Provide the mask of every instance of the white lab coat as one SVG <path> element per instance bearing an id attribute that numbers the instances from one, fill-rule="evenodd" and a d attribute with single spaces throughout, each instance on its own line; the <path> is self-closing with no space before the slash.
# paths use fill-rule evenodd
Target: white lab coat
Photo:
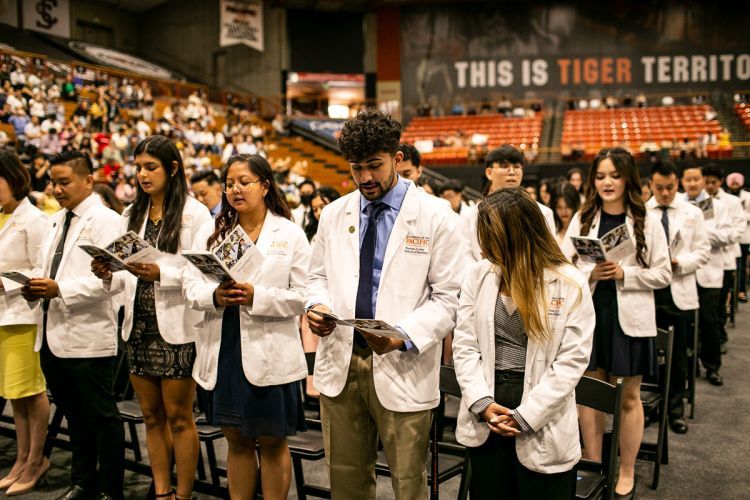
<path id="1" fill-rule="evenodd" d="M 18 271 L 30 277 L 38 257 L 40 246 L 46 234 L 48 217 L 25 198 L 18 205 L 0 230 L 0 271 Z M 25 300 L 21 295 L 22 285 L 14 281 L 4 278 L 0 278 L 3 286 L 0 292 L 0 326 L 5 326 L 27 324 L 36 324 L 35 310 L 29 308 Z"/>
<path id="2" fill-rule="evenodd" d="M 706 264 L 711 247 L 706 231 L 705 222 L 702 211 L 697 207 L 686 201 L 679 201 L 675 199 L 668 210 L 669 224 L 669 240 L 670 248 L 679 232 L 679 239 L 671 253 L 671 258 L 677 260 L 678 264 L 677 268 L 673 270 L 673 274 L 670 292 L 675 305 L 681 310 L 696 310 L 699 306 L 695 274 L 698 268 Z M 648 211 L 660 220 L 662 216 L 662 211 L 658 206 L 656 200 L 653 196 L 646 204 Z"/>
<path id="3" fill-rule="evenodd" d="M 745 218 L 745 228 L 742 237 L 740 241 L 741 244 L 750 244 L 750 192 L 744 189 L 741 189 L 738 196 L 740 200 L 743 210 L 743 214 Z"/>
<path id="4" fill-rule="evenodd" d="M 77 215 L 72 220 L 65 244 L 64 251 L 55 279 L 59 289 L 59 297 L 50 300 L 47 324 L 47 343 L 52 353 L 58 358 L 86 358 L 114 356 L 117 351 L 115 308 L 113 298 L 118 292 L 105 289 L 102 281 L 91 272 L 91 257 L 77 246 L 83 244 L 104 246 L 119 236 L 120 215 L 103 205 L 98 194 L 94 193 L 81 202 L 73 211 Z M 59 211 L 50 218 L 47 228 L 47 234 L 41 246 L 38 262 L 32 277 L 48 276 L 57 244 L 61 236 L 67 209 Z M 40 351 L 43 340 L 43 313 L 40 303 L 36 310 L 37 336 L 35 350 Z"/>
<path id="5" fill-rule="evenodd" d="M 740 199 L 736 196 L 720 189 L 714 199 L 719 199 L 727 206 L 733 232 L 731 243 L 725 246 L 722 251 L 723 261 L 723 269 L 726 271 L 734 271 L 737 267 L 736 260 L 741 254 L 739 245 L 747 225 L 746 217 Z"/>
<path id="6" fill-rule="evenodd" d="M 655 303 L 652 290 L 664 288 L 670 284 L 672 277 L 671 263 L 666 238 L 659 219 L 647 212 L 644 224 L 644 235 L 646 248 L 645 257 L 648 267 L 641 267 L 634 253 L 618 262 L 624 273 L 624 279 L 615 281 L 616 287 L 619 323 L 624 333 L 632 337 L 656 337 Z M 572 219 L 562 246 L 563 253 L 571 260 L 576 252 L 570 238 L 572 236 L 588 236 L 580 234 L 581 226 L 580 211 Z M 578 259 L 577 268 L 588 278 L 596 265 Z M 636 243 L 632 218 L 629 213 L 625 221 L 634 247 Z M 601 215 L 600 209 L 595 216 L 588 235 L 595 236 L 598 232 L 598 226 Z M 591 282 L 590 286 L 593 294 L 597 282 Z"/>
<path id="7" fill-rule="evenodd" d="M 183 269 L 189 264 L 178 252 L 193 249 L 195 236 L 203 225 L 214 223 L 210 213 L 204 205 L 191 197 L 187 197 L 181 219 L 180 240 L 177 254 L 160 253 L 157 263 L 160 269 L 160 279 L 154 283 L 154 302 L 159 333 L 165 341 L 171 344 L 186 344 L 194 341 L 197 335 L 195 326 L 200 320 L 200 314 L 186 306 L 183 297 Z M 129 339 L 133 325 L 134 303 L 138 279 L 128 271 L 113 273 L 111 288 L 116 291 L 124 290 L 122 298 L 124 303 L 124 319 L 122 329 L 122 337 L 125 342 Z M 121 219 L 120 234 L 125 234 L 128 230 L 130 209 L 126 209 Z M 146 224 L 145 219 L 138 233 L 140 237 L 144 237 Z"/>
<path id="8" fill-rule="evenodd" d="M 517 410 L 526 422 L 535 432 L 516 437 L 516 451 L 520 462 L 528 469 L 547 474 L 563 472 L 571 469 L 581 457 L 575 396 L 575 388 L 588 365 L 591 352 L 595 325 L 595 314 L 590 291 L 584 276 L 571 265 L 566 264 L 555 270 L 545 271 L 545 300 L 539 312 L 550 322 L 550 340 L 544 343 L 528 342 L 525 367 L 523 397 Z M 453 344 L 454 365 L 462 393 L 455 438 L 467 447 L 478 447 L 486 441 L 490 432 L 487 424 L 476 419 L 470 408 L 476 402 L 486 397 L 494 398 L 495 372 L 495 334 L 494 315 L 500 280 L 493 266 L 486 259 L 470 266 L 463 283 Z"/>
<path id="9" fill-rule="evenodd" d="M 479 244 L 477 232 L 478 218 L 478 209 L 480 202 L 467 208 L 460 213 L 460 230 L 470 259 L 477 262 L 483 259 Z M 544 205 L 536 202 L 541 211 L 551 235 L 557 241 L 557 233 L 552 210 Z"/>
<path id="10" fill-rule="evenodd" d="M 300 336 L 298 318 L 304 311 L 303 289 L 310 258 L 310 248 L 305 235 L 296 223 L 274 214 L 269 209 L 257 242 L 257 248 L 264 257 L 263 264 L 249 280 L 254 286 L 253 306 L 240 306 L 240 329 L 243 371 L 247 380 L 255 386 L 279 385 L 303 379 L 308 373 Z M 191 307 L 203 313 L 196 342 L 197 355 L 193 370 L 193 377 L 204 389 L 211 390 L 216 384 L 224 307 L 215 308 L 212 295 L 219 284 L 206 278 L 191 264 L 185 271 L 185 298 Z M 205 250 L 208 238 L 215 231 L 212 223 L 203 226 L 195 237 L 195 250 Z"/>
<path id="11" fill-rule="evenodd" d="M 731 215 L 727 206 L 722 200 L 713 198 L 713 217 L 706 220 L 705 229 L 711 247 L 707 263 L 696 270 L 696 280 L 698 285 L 704 288 L 720 289 L 723 285 L 724 265 L 724 247 L 734 244 L 736 235 L 736 228 L 732 223 Z"/>
<path id="12" fill-rule="evenodd" d="M 388 410 L 402 412 L 426 410 L 437 406 L 439 399 L 439 371 L 442 341 L 454 328 L 459 288 L 459 274 L 462 270 L 462 243 L 456 227 L 456 219 L 443 201 L 419 191 L 411 182 L 388 240 L 376 303 L 375 318 L 403 328 L 417 349 L 406 351 L 395 350 L 384 355 L 373 354 L 374 385 L 381 404 Z M 306 292 L 307 304 L 326 304 L 339 317 L 354 318 L 358 283 L 359 261 L 360 193 L 355 191 L 326 206 L 322 212 L 312 257 Z M 346 383 L 352 351 L 353 328 L 340 326 L 319 341 L 314 375 L 315 387 L 324 395 L 334 397 L 340 394 Z"/>

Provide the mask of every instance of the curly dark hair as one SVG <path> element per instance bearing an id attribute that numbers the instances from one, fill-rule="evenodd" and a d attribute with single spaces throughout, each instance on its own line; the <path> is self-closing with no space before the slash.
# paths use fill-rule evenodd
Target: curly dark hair
<path id="1" fill-rule="evenodd" d="M 398 150 L 402 127 L 400 123 L 382 112 L 374 108 L 368 108 L 359 112 L 356 117 L 345 124 L 338 140 L 339 147 L 344 158 L 350 161 L 360 161 L 372 155 L 384 152 L 394 155 Z"/>

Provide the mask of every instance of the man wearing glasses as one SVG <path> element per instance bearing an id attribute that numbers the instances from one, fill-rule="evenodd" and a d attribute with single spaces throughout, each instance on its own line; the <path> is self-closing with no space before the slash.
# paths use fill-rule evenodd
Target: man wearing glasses
<path id="1" fill-rule="evenodd" d="M 486 195 L 503 188 L 520 186 L 523 178 L 523 170 L 526 165 L 523 153 L 511 145 L 505 144 L 488 152 L 485 161 L 485 175 L 487 182 Z M 464 232 L 463 237 L 469 251 L 469 257 L 476 262 L 482 259 L 477 236 L 477 228 L 478 210 L 476 204 L 461 212 L 462 222 L 460 226 Z M 552 210 L 544 205 L 537 203 L 553 236 L 556 234 L 554 219 Z"/>

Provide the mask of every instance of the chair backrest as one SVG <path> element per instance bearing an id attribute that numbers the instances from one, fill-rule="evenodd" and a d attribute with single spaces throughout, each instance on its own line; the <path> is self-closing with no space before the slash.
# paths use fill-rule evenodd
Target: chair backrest
<path id="1" fill-rule="evenodd" d="M 309 376 L 310 375 L 313 375 L 314 371 L 315 362 L 316 356 L 316 352 L 313 352 L 309 353 L 305 353 L 305 357 Z"/>
<path id="2" fill-rule="evenodd" d="M 461 398 L 461 390 L 457 380 L 455 370 L 453 366 L 445 365 L 441 365 L 440 370 L 440 392 Z"/>
<path id="3" fill-rule="evenodd" d="M 617 464 L 619 437 L 621 422 L 621 410 L 623 387 L 623 378 L 618 378 L 615 385 L 589 377 L 583 376 L 576 387 L 576 400 L 577 404 L 598 410 L 613 415 L 613 423 L 608 446 L 604 446 L 602 450 L 608 450 L 607 457 L 603 456 L 602 469 L 606 475 L 606 498 L 613 499 L 614 495 L 615 476 L 617 471 Z"/>

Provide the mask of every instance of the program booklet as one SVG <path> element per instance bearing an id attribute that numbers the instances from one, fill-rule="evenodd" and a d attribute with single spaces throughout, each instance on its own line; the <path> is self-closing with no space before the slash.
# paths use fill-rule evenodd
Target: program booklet
<path id="1" fill-rule="evenodd" d="M 27 285 L 31 278 L 19 272 L 13 271 L 6 272 L 0 272 L 0 277 L 2 277 L 10 280 L 25 286 Z"/>
<path id="2" fill-rule="evenodd" d="M 596 263 L 606 261 L 611 261 L 616 262 L 621 260 L 626 257 L 635 253 L 635 247 L 628 231 L 625 223 L 612 229 L 600 238 L 595 238 L 579 236 L 571 236 L 571 240 L 581 260 Z"/>
<path id="3" fill-rule="evenodd" d="M 147 242 L 138 236 L 135 232 L 131 230 L 116 239 L 104 248 L 89 244 L 79 245 L 81 249 L 94 258 L 100 257 L 110 261 L 110 268 L 112 272 L 124 270 L 126 265 L 133 264 L 150 264 L 155 262 L 158 258 L 159 252 Z"/>
<path id="4" fill-rule="evenodd" d="M 707 196 L 703 201 L 695 203 L 694 204 L 703 211 L 704 219 L 707 220 L 713 219 L 714 215 L 713 202 L 713 198 Z"/>
<path id="5" fill-rule="evenodd" d="M 338 325 L 343 326 L 349 326 L 361 331 L 378 336 L 403 341 L 409 340 L 408 336 L 403 333 L 396 328 L 385 321 L 372 319 L 342 319 L 333 314 L 319 311 L 312 311 L 316 314 L 333 321 Z"/>
<path id="6" fill-rule="evenodd" d="M 212 251 L 183 251 L 182 255 L 206 276 L 221 283 L 230 279 L 240 283 L 246 283 L 252 274 L 263 264 L 264 257 L 242 228 L 238 224 Z"/>

